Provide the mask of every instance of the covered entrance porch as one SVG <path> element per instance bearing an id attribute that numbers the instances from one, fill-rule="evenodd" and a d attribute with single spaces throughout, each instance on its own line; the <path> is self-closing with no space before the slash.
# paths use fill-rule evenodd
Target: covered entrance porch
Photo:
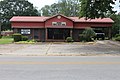
<path id="1" fill-rule="evenodd" d="M 73 36 L 72 35 L 72 29 L 60 28 L 47 28 L 46 31 L 46 41 L 65 41 L 67 37 Z"/>

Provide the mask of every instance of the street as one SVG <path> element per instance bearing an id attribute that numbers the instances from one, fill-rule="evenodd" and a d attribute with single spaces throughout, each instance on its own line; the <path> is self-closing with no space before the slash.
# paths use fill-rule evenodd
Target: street
<path id="1" fill-rule="evenodd" d="M 113 57 L 111 56 L 107 57 L 102 57 L 96 56 L 98 57 L 92 56 L 91 57 L 85 56 L 0 56 L 0 80 L 120 80 L 120 57 L 115 56 Z"/>

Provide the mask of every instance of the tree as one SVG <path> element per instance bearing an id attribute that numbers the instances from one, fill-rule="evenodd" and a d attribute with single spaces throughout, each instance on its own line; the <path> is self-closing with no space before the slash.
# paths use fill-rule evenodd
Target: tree
<path id="1" fill-rule="evenodd" d="M 0 39 L 1 37 L 1 20 L 0 22 Z"/>
<path id="2" fill-rule="evenodd" d="M 86 19 L 91 18 L 92 19 L 97 18 L 101 18 L 105 17 L 105 16 L 108 12 L 112 14 L 116 12 L 114 11 L 113 10 L 113 6 L 111 6 L 115 4 L 114 0 L 80 0 L 80 17 L 86 17 Z"/>
<path id="3" fill-rule="evenodd" d="M 49 5 L 45 5 L 45 6 L 41 8 L 40 12 L 42 12 L 42 15 L 45 16 L 50 16 L 50 6 Z"/>
<path id="4" fill-rule="evenodd" d="M 59 0 L 58 3 L 55 3 L 49 6 L 48 5 L 44 6 L 41 10 L 43 14 L 43 16 L 50 16 L 55 15 L 59 13 L 60 14 L 62 14 L 66 16 L 79 16 L 79 7 L 80 3 L 79 5 L 79 0 Z"/>
<path id="5" fill-rule="evenodd" d="M 2 0 L 4 1 L 0 1 L 0 16 L 1 14 L 0 18 L 2 23 L 2 30 L 12 29 L 10 28 L 10 24 L 9 19 L 13 16 L 37 16 L 38 14 L 38 13 L 37 9 L 32 6 L 34 5 L 26 0 Z"/>
<path id="6" fill-rule="evenodd" d="M 114 20 L 114 23 L 112 29 L 112 36 L 115 36 L 115 34 L 119 34 L 120 32 L 120 15 L 119 14 L 117 15 L 118 14 L 114 14 L 109 17 Z"/>
<path id="7" fill-rule="evenodd" d="M 78 16 L 79 14 L 79 6 L 80 8 L 79 4 L 80 6 L 79 0 L 61 0 L 57 3 L 61 6 L 58 7 L 60 7 L 59 11 L 60 13 L 65 15 L 68 16 Z"/>

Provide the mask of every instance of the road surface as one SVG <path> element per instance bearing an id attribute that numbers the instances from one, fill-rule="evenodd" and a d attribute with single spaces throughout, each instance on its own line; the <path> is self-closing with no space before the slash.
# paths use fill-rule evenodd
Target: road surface
<path id="1" fill-rule="evenodd" d="M 26 57 L 22 56 L 0 56 L 0 80 L 120 80 L 120 57 L 93 57 L 81 56 L 83 57 L 77 56 L 48 56 L 34 57 L 30 56 Z"/>

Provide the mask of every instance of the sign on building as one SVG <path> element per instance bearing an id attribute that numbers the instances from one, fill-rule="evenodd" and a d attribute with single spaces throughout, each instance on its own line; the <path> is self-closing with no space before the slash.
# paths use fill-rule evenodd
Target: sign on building
<path id="1" fill-rule="evenodd" d="M 30 29 L 21 29 L 21 34 L 30 34 Z"/>

